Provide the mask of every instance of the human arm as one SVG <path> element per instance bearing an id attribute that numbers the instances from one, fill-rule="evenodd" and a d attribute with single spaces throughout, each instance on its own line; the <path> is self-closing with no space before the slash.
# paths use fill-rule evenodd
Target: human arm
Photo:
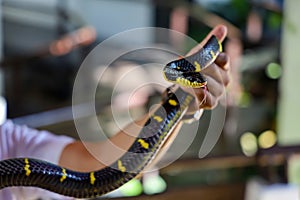
<path id="1" fill-rule="evenodd" d="M 108 140 L 94 143 L 84 143 L 80 141 L 73 142 L 66 146 L 62 152 L 59 162 L 60 165 L 74 170 L 83 171 L 90 171 L 103 168 L 113 162 L 125 152 L 131 145 L 135 139 L 144 123 L 147 119 L 147 115 L 136 122 L 131 124 Z M 207 68 L 202 71 L 206 76 L 208 80 L 207 89 L 190 89 L 184 88 L 188 91 L 195 94 L 197 100 L 196 111 L 200 108 L 211 109 L 216 106 L 217 103 L 224 92 L 224 88 L 228 83 L 229 77 L 228 73 L 229 67 L 229 58 L 223 53 L 217 57 L 216 61 Z M 188 55 L 192 54 L 201 48 L 211 35 L 215 35 L 220 41 L 223 41 L 226 35 L 227 31 L 226 27 L 217 25 L 203 41 L 189 52 Z M 174 129 L 169 139 L 171 141 L 175 138 L 182 123 L 179 123 L 177 128 Z M 166 150 L 170 142 L 167 142 L 162 151 Z M 91 148 L 93 153 L 90 152 Z"/>

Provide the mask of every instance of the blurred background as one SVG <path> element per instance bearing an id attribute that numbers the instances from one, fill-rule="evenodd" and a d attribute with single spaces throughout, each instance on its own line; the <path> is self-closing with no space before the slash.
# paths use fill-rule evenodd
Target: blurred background
<path id="1" fill-rule="evenodd" d="M 161 27 L 171 29 L 187 35 L 199 43 L 216 24 L 224 24 L 229 28 L 228 36 L 224 43 L 224 49 L 231 58 L 231 83 L 228 89 L 226 106 L 226 116 L 223 131 L 217 143 L 209 154 L 200 159 L 198 154 L 208 128 L 211 111 L 206 111 L 200 121 L 197 135 L 193 142 L 178 160 L 160 170 L 164 184 L 154 183 L 150 187 L 159 187 L 155 190 L 144 188 L 144 192 L 134 188 L 122 196 L 138 196 L 125 199 L 257 199 L 261 200 L 278 199 L 299 199 L 300 169 L 300 134 L 299 111 L 300 94 L 298 87 L 299 61 L 300 32 L 299 28 L 300 4 L 297 0 L 153 0 L 51 0 L 47 1 L 29 0 L 1 0 L 0 52 L 1 64 L 0 69 L 1 121 L 6 116 L 19 124 L 26 124 L 37 129 L 46 129 L 58 134 L 63 134 L 78 138 L 72 115 L 72 91 L 76 74 L 86 56 L 95 46 L 113 35 L 135 28 L 152 27 Z M 161 55 L 149 52 L 149 57 L 141 57 L 129 54 L 124 56 L 112 64 L 106 71 L 106 79 L 99 83 L 96 95 L 96 110 L 100 123 L 109 137 L 118 130 L 109 106 L 114 104 L 118 113 L 116 117 L 122 126 L 128 123 L 127 106 L 121 105 L 129 91 L 143 80 L 152 76 L 154 80 L 159 72 L 158 68 L 151 69 L 145 65 L 144 69 L 135 73 L 123 87 L 118 88 L 114 99 L 110 99 L 117 79 L 136 66 L 159 60 Z M 162 36 L 155 32 L 144 35 L 140 35 L 134 40 L 120 40 L 117 44 L 107 47 L 107 54 L 136 43 L 171 47 L 186 53 L 192 46 L 184 41 L 168 36 Z M 143 115 L 154 101 L 158 103 L 162 89 L 154 87 L 143 90 L 130 105 L 130 111 L 133 117 Z M 88 112 L 80 117 L 86 125 L 87 132 L 96 132 L 94 125 L 90 123 Z M 177 140 L 189 131 L 189 127 L 185 127 Z M 84 103 L 77 106 L 84 108 Z M 172 148 L 177 148 L 176 143 Z"/>

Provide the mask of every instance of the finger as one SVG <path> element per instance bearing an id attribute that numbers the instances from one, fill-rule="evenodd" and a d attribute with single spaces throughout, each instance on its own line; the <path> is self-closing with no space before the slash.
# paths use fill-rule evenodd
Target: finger
<path id="1" fill-rule="evenodd" d="M 215 62 L 218 66 L 225 70 L 229 70 L 230 66 L 230 62 L 229 58 L 230 59 L 228 55 L 225 53 L 220 53 L 216 59 Z"/>
<path id="2" fill-rule="evenodd" d="M 199 89 L 194 89 L 194 92 L 197 98 L 197 107 L 200 109 L 210 109 L 214 108 L 217 104 L 217 98 L 210 93 L 207 89 L 203 88 L 197 88 Z"/>
<path id="3" fill-rule="evenodd" d="M 223 25 L 219 25 L 217 26 L 211 31 L 210 32 L 202 41 L 202 42 L 189 51 L 189 52 L 186 56 L 192 55 L 193 54 L 200 50 L 207 42 L 211 37 L 213 35 L 215 35 L 220 42 L 224 42 L 223 41 L 225 38 L 227 34 L 227 27 Z"/>
<path id="4" fill-rule="evenodd" d="M 216 81 L 220 84 L 224 86 L 227 86 L 229 83 L 229 71 L 227 70 L 222 69 L 220 66 L 214 63 L 208 67 L 204 69 L 201 73 L 205 75 L 207 79 L 209 77 Z M 210 83 L 208 79 L 208 84 Z"/>
<path id="5" fill-rule="evenodd" d="M 211 109 L 215 108 L 218 103 L 218 102 L 217 98 L 213 95 L 212 94 L 212 93 L 208 91 L 210 90 L 204 89 L 203 88 L 202 92 L 204 96 L 203 100 L 201 101 L 199 105 L 199 109 Z"/>
<path id="6" fill-rule="evenodd" d="M 219 98 L 225 91 L 225 86 L 221 83 L 220 83 L 213 78 L 211 77 L 207 77 L 207 83 L 208 81 L 207 88 L 207 89 L 214 97 Z"/>
<path id="7" fill-rule="evenodd" d="M 207 93 L 206 96 L 205 101 L 201 104 L 199 108 L 208 109 L 212 109 L 216 107 L 218 103 L 218 100 L 209 92 L 205 92 Z"/>

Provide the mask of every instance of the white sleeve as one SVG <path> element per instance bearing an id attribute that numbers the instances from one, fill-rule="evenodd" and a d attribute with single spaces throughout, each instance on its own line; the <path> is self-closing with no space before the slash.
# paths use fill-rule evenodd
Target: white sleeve
<path id="1" fill-rule="evenodd" d="M 61 155 L 62 151 L 66 145 L 74 141 L 75 140 L 71 138 L 66 136 L 58 136 L 51 133 L 47 131 L 41 131 L 24 126 L 17 125 L 12 123 L 10 120 L 0 126 L 0 160 L 11 158 L 20 157 L 27 157 L 40 159 L 57 164 Z M 35 188 L 26 188 L 18 187 L 16 188 L 7 188 L 3 190 L 0 190 L 0 199 L 26 199 L 26 200 L 39 198 L 46 199 L 69 199 L 41 189 Z M 50 198 L 45 198 L 47 196 Z"/>

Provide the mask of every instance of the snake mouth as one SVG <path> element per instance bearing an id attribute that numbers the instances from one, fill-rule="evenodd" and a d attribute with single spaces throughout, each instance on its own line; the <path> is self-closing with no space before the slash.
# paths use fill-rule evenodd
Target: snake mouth
<path id="1" fill-rule="evenodd" d="M 207 80 L 201 73 L 197 72 L 180 72 L 174 69 L 170 68 L 165 68 L 164 71 L 164 77 L 167 81 L 182 85 L 182 86 L 198 88 L 202 87 L 207 84 Z"/>

